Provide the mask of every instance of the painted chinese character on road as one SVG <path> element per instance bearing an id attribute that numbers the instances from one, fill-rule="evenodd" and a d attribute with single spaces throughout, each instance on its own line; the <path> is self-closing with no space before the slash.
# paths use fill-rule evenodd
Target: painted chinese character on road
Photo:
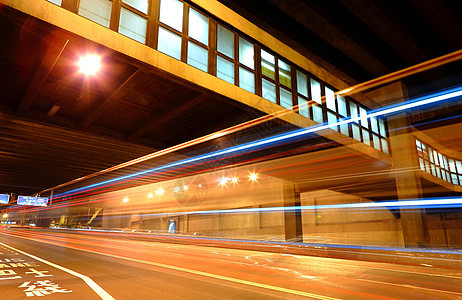
<path id="1" fill-rule="evenodd" d="M 24 291 L 27 297 L 39 296 L 43 296 L 48 295 L 55 293 L 70 293 L 73 291 L 71 290 L 67 290 L 63 288 L 62 288 L 57 284 L 49 280 L 40 280 L 42 281 L 37 281 L 31 284 L 31 282 L 25 282 L 18 287 L 21 288 L 26 288 Z"/>

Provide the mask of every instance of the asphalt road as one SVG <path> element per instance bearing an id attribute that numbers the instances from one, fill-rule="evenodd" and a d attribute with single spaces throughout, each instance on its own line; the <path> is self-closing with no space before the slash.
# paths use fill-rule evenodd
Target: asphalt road
<path id="1" fill-rule="evenodd" d="M 77 299 L 291 299 L 462 299 L 462 270 L 437 268 L 426 265 L 416 266 L 325 258 L 197 246 L 160 243 L 112 238 L 102 234 L 94 235 L 15 229 L 1 229 L 0 234 L 0 295 L 2 299 Z"/>

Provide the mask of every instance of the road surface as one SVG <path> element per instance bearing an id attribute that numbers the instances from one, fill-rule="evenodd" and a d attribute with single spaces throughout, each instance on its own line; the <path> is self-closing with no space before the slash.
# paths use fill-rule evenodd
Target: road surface
<path id="1" fill-rule="evenodd" d="M 92 299 L 327 299 L 462 299 L 462 269 L 437 268 L 426 265 L 416 266 L 295 255 L 153 242 L 115 238 L 102 234 L 94 235 L 62 232 L 16 229 L 0 229 L 0 289 L 1 299 Z"/>

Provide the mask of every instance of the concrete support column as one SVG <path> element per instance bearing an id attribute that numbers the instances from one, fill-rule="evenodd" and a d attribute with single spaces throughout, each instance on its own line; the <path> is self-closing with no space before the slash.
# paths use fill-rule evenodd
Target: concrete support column
<path id="1" fill-rule="evenodd" d="M 110 211 L 112 211 L 108 208 L 104 208 L 101 215 L 102 219 L 102 227 L 103 229 L 107 229 L 111 228 L 111 220 Z"/>
<path id="2" fill-rule="evenodd" d="M 402 200 L 422 198 L 422 193 L 420 179 L 418 175 L 418 159 L 416 150 L 415 141 L 410 124 L 409 116 L 405 112 L 389 119 L 388 122 L 390 133 L 390 144 L 392 156 L 392 161 L 396 185 L 397 189 L 398 199 Z M 425 241 L 425 233 L 423 221 L 422 210 L 418 209 L 409 210 L 407 209 L 401 209 L 400 212 L 403 231 L 404 242 L 406 247 L 420 247 L 424 245 Z"/>
<path id="3" fill-rule="evenodd" d="M 416 146 L 411 124 L 410 117 L 407 113 L 400 113 L 400 114 L 392 116 L 387 119 L 389 134 L 390 147 L 392 158 L 392 169 L 396 185 L 398 200 L 418 199 L 422 198 L 422 194 L 420 178 L 418 174 L 419 167 Z M 422 247 L 425 243 L 425 232 L 423 218 L 423 211 L 419 208 L 411 210 L 405 209 L 400 209 L 400 215 L 405 247 Z M 402 100 L 407 99 L 407 89 L 401 82 L 397 82 L 378 89 L 368 94 L 373 100 L 385 106 L 389 103 Z"/>
<path id="4" fill-rule="evenodd" d="M 300 194 L 296 189 L 296 185 L 294 182 L 283 180 L 283 193 L 284 207 L 288 208 L 290 209 L 284 210 L 284 217 L 285 239 L 286 241 L 297 242 L 303 242 L 302 221 Z"/>

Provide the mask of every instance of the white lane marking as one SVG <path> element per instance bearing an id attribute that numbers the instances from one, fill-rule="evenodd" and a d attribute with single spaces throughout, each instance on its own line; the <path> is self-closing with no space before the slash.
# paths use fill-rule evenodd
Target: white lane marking
<path id="1" fill-rule="evenodd" d="M 103 299 L 106 300 L 115 300 L 114 298 L 103 289 L 89 277 L 69 269 L 48 261 L 46 260 L 20 250 L 0 242 L 0 245 L 4 246 L 17 252 L 30 257 L 34 259 L 49 265 L 53 267 L 61 270 L 75 276 L 80 278 L 93 290 Z"/>
<path id="2" fill-rule="evenodd" d="M 366 282 L 380 284 L 397 286 L 405 288 L 409 288 L 420 289 L 434 292 L 439 293 L 445 293 L 458 295 L 462 295 L 462 293 L 435 289 L 421 287 L 405 284 L 400 284 L 383 282 L 371 280 L 363 279 L 357 279 L 357 280 Z"/>
<path id="3" fill-rule="evenodd" d="M 50 242 L 45 242 L 35 239 L 31 238 L 12 235 L 14 237 L 26 239 L 44 243 L 52 244 L 57 246 L 69 248 L 110 257 L 127 260 L 135 262 L 147 264 L 163 268 L 189 273 L 232 282 L 268 289 L 291 294 L 304 296 L 318 299 L 323 300 L 340 300 L 342 299 L 326 296 L 290 289 L 258 283 L 240 279 L 219 275 L 185 268 L 154 262 L 120 256 L 112 254 L 104 253 L 86 249 L 82 249 L 68 245 L 64 246 Z M 109 298 L 102 298 L 105 299 L 113 299 L 108 293 Z M 13 249 L 15 248 L 9 247 Z M 68 270 L 72 272 L 74 271 Z"/>
<path id="4" fill-rule="evenodd" d="M 16 276 L 14 277 L 4 278 L 0 278 L 0 280 L 4 280 L 17 279 L 22 277 L 20 276 Z"/>

